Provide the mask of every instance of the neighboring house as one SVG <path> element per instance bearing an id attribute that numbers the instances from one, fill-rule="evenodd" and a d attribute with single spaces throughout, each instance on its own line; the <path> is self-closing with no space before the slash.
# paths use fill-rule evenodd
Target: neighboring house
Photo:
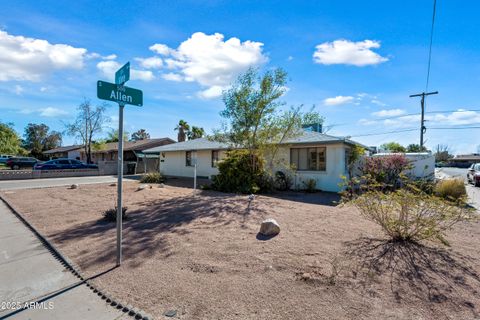
<path id="1" fill-rule="evenodd" d="M 84 146 L 76 145 L 72 145 L 70 146 L 66 146 L 60 147 L 43 152 L 43 154 L 47 156 L 50 159 L 64 158 L 75 159 L 80 159 L 80 151 L 83 147 Z"/>
<path id="2" fill-rule="evenodd" d="M 407 176 L 417 179 L 425 179 L 430 180 L 434 179 L 435 175 L 435 156 L 430 152 L 419 152 L 417 153 L 378 153 L 373 155 L 373 157 L 380 157 L 393 155 L 398 154 L 405 156 L 410 163 L 411 167 L 406 173 Z"/>
<path id="3" fill-rule="evenodd" d="M 146 149 L 162 146 L 174 143 L 175 141 L 169 138 L 158 138 L 154 139 L 148 139 L 133 141 L 124 141 L 124 147 L 123 157 L 125 172 L 128 173 L 141 173 L 158 168 L 158 158 L 153 159 L 145 157 L 145 155 L 141 152 Z M 102 170 L 107 174 L 116 174 L 117 170 L 118 148 L 118 141 L 101 145 L 96 149 L 92 149 L 91 159 L 93 163 L 97 163 Z M 86 162 L 87 159 L 85 150 L 81 149 L 80 152 L 80 160 Z M 130 172 L 131 164 L 136 164 L 135 168 L 139 168 L 133 172 Z"/>
<path id="4" fill-rule="evenodd" d="M 304 188 L 304 182 L 310 179 L 316 180 L 316 188 L 320 190 L 337 192 L 342 188 L 338 185 L 342 182 L 341 176 L 347 174 L 347 159 L 351 147 L 360 144 L 348 139 L 336 137 L 313 131 L 305 131 L 299 136 L 285 141 L 280 146 L 276 157 L 281 166 L 275 170 L 282 170 L 280 167 L 292 166 L 296 168 L 294 180 L 295 188 Z M 160 161 L 160 171 L 167 176 L 193 177 L 194 166 L 197 162 L 197 176 L 210 178 L 214 175 L 218 174 L 217 163 L 225 157 L 226 152 L 229 148 L 228 144 L 212 141 L 205 138 L 196 139 L 144 150 L 145 154 L 158 154 Z"/>
<path id="5" fill-rule="evenodd" d="M 453 158 L 449 159 L 450 164 L 457 166 L 466 168 L 475 163 L 480 163 L 480 154 L 478 153 L 474 153 L 472 154 L 458 155 Z"/>

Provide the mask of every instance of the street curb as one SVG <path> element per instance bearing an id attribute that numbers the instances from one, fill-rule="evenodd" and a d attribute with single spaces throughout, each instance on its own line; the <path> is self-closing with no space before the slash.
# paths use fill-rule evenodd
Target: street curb
<path id="1" fill-rule="evenodd" d="M 151 320 L 154 318 L 149 314 L 140 309 L 133 307 L 129 304 L 119 300 L 114 297 L 108 292 L 94 285 L 92 281 L 83 274 L 78 266 L 67 257 L 62 254 L 57 248 L 35 229 L 7 200 L 0 194 L 0 199 L 14 214 L 40 241 L 54 257 L 58 261 L 75 276 L 81 280 L 81 282 L 85 283 L 87 287 L 95 293 L 103 300 L 111 306 L 138 320 Z"/>

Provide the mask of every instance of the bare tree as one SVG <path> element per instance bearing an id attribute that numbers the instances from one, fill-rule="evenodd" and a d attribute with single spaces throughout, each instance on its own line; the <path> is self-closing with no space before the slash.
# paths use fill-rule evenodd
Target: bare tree
<path id="1" fill-rule="evenodd" d="M 446 161 L 450 158 L 453 157 L 450 152 L 450 147 L 447 145 L 438 144 L 436 147 L 436 150 L 434 155 L 435 157 L 435 161 L 440 162 Z"/>
<path id="2" fill-rule="evenodd" d="M 90 100 L 86 99 L 77 107 L 78 113 L 76 119 L 72 124 L 66 124 L 66 131 L 69 136 L 74 136 L 82 141 L 87 159 L 87 163 L 91 163 L 91 148 L 93 139 L 96 134 L 101 132 L 104 125 L 110 120 L 105 116 L 106 104 L 103 104 L 93 107 Z"/>

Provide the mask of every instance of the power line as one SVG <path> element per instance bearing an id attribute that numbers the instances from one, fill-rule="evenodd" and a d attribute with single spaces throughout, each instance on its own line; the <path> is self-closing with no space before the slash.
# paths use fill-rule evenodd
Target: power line
<path id="1" fill-rule="evenodd" d="M 397 130 L 385 132 L 375 133 L 362 134 L 358 135 L 352 135 L 348 137 L 359 137 L 370 136 L 381 135 L 388 134 L 399 133 L 404 132 L 415 131 L 418 129 L 414 128 L 408 128 L 410 129 Z"/>
<path id="2" fill-rule="evenodd" d="M 429 48 L 428 63 L 427 72 L 426 85 L 425 92 L 428 92 L 429 79 L 430 75 L 431 58 L 432 52 L 433 37 L 434 31 L 434 27 L 436 11 L 436 0 L 434 0 L 433 7 L 432 21 L 430 35 L 430 41 Z"/>
<path id="3" fill-rule="evenodd" d="M 440 130 L 456 130 L 473 129 L 480 129 L 480 126 L 469 126 L 465 127 L 430 127 L 427 129 Z"/>

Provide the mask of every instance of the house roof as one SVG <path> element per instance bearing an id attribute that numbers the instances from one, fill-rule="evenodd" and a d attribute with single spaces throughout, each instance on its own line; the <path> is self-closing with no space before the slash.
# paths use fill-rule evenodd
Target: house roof
<path id="1" fill-rule="evenodd" d="M 133 141 L 124 141 L 124 151 L 143 151 L 143 150 L 169 144 L 173 144 L 175 141 L 169 138 L 157 138 L 155 139 L 148 139 Z M 110 142 L 112 143 L 107 143 L 100 146 L 100 149 L 92 150 L 93 153 L 113 152 L 118 150 L 118 142 Z"/>
<path id="2" fill-rule="evenodd" d="M 200 138 L 198 139 L 190 140 L 144 150 L 145 153 L 156 153 L 170 151 L 202 150 L 215 150 L 230 149 L 233 147 L 227 143 L 209 140 L 206 138 Z M 320 144 L 343 143 L 354 145 L 363 145 L 348 139 L 328 135 L 321 133 L 310 131 L 303 131 L 301 135 L 290 139 L 285 140 L 282 144 L 306 144 L 304 145 L 313 144 Z"/>
<path id="3" fill-rule="evenodd" d="M 480 161 L 480 154 L 468 154 L 466 155 L 458 155 L 451 159 L 449 160 L 456 161 Z"/>
<path id="4" fill-rule="evenodd" d="M 168 151 L 173 151 L 196 150 L 208 150 L 212 149 L 216 150 L 223 149 L 227 149 L 231 148 L 229 144 L 221 142 L 216 141 L 212 141 L 206 138 L 197 138 L 199 139 L 190 140 L 171 144 L 152 148 L 144 150 L 143 149 L 144 153 L 156 153 Z"/>
<path id="5" fill-rule="evenodd" d="M 43 154 L 51 154 L 67 152 L 79 149 L 83 147 L 84 146 L 78 145 L 71 145 L 69 146 L 64 146 L 48 150 L 43 152 Z"/>

